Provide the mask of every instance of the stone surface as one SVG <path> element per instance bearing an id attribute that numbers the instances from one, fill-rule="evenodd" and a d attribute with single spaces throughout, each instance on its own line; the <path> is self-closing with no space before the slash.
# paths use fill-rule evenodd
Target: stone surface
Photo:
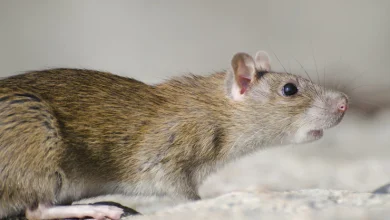
<path id="1" fill-rule="evenodd" d="M 138 220 L 157 219 L 184 219 L 188 220 L 195 219 L 261 219 L 298 219 L 302 220 L 309 219 L 383 219 L 390 218 L 390 194 L 382 194 L 360 193 L 348 191 L 315 189 L 311 190 L 304 190 L 285 192 L 267 192 L 254 190 L 243 192 L 235 192 L 223 195 L 216 198 L 195 202 L 185 204 L 170 208 L 165 209 L 153 214 L 141 216 L 123 218 L 126 219 Z"/>

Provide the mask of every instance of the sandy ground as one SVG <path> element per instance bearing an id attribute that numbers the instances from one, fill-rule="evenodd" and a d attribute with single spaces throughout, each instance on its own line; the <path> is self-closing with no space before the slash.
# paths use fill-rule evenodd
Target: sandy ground
<path id="1" fill-rule="evenodd" d="M 197 202 L 189 202 L 177 201 L 166 198 L 129 198 L 123 197 L 103 198 L 118 201 L 147 215 L 130 219 L 257 219 L 261 217 L 268 219 L 386 219 L 390 214 L 390 194 L 370 194 L 375 190 L 384 185 L 390 183 L 390 109 L 385 109 L 369 116 L 361 112 L 350 111 L 340 125 L 327 131 L 322 139 L 314 143 L 303 145 L 288 146 L 261 150 L 257 153 L 241 159 L 229 164 L 207 179 L 200 189 L 200 194 L 204 200 Z"/>

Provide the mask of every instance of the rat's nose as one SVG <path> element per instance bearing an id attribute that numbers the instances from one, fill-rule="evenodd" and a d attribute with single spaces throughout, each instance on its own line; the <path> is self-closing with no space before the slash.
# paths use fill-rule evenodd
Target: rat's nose
<path id="1" fill-rule="evenodd" d="M 339 101 L 337 103 L 337 111 L 342 112 L 340 113 L 345 113 L 343 112 L 347 111 L 348 107 L 348 99 L 344 96 L 342 97 L 341 97 Z"/>

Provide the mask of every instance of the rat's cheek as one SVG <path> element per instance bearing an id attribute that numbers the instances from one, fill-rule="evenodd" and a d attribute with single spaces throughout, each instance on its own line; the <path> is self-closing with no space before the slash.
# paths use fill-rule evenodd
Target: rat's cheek
<path id="1" fill-rule="evenodd" d="M 267 104 L 272 100 L 272 96 L 266 91 L 258 89 L 253 91 L 248 95 L 256 102 L 254 103 L 261 104 Z"/>

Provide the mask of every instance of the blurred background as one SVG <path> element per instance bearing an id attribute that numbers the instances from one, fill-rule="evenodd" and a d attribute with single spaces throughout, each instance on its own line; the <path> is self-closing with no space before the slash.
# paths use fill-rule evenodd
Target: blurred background
<path id="1" fill-rule="evenodd" d="M 1 0 L 0 5 L 0 77 L 42 68 L 65 67 L 90 68 L 109 71 L 128 76 L 150 83 L 158 83 L 170 76 L 191 72 L 199 74 L 206 74 L 229 67 L 232 55 L 239 51 L 247 52 L 253 54 L 258 50 L 267 50 L 273 57 L 273 69 L 279 71 L 289 71 L 304 74 L 301 64 L 314 80 L 352 90 L 349 95 L 354 98 L 353 102 L 367 102 L 365 108 L 371 108 L 378 105 L 382 107 L 390 101 L 389 94 L 390 26 L 390 2 L 386 0 L 245 0 L 240 1 L 212 0 L 187 1 L 177 0 L 158 1 L 154 0 L 115 0 L 111 1 L 99 0 L 60 0 L 56 1 L 44 0 Z"/>
<path id="2" fill-rule="evenodd" d="M 317 142 L 301 146 L 292 146 L 264 150 L 248 157 L 230 164 L 207 180 L 200 190 L 203 197 L 210 197 L 226 192 L 251 187 L 267 187 L 277 190 L 324 188 L 369 191 L 390 182 L 390 89 L 390 0 L 239 0 L 200 0 L 194 1 L 172 0 L 159 1 L 155 0 L 82 0 L 33 0 L 0 0 L 0 76 L 4 77 L 30 70 L 57 67 L 87 68 L 108 71 L 121 75 L 132 77 L 151 84 L 159 83 L 172 76 L 188 73 L 207 74 L 230 67 L 230 60 L 235 52 L 247 52 L 253 54 L 258 50 L 267 50 L 271 56 L 273 70 L 291 72 L 305 76 L 307 71 L 313 81 L 345 91 L 351 98 L 352 107 L 340 125 L 326 132 L 324 138 Z"/>

